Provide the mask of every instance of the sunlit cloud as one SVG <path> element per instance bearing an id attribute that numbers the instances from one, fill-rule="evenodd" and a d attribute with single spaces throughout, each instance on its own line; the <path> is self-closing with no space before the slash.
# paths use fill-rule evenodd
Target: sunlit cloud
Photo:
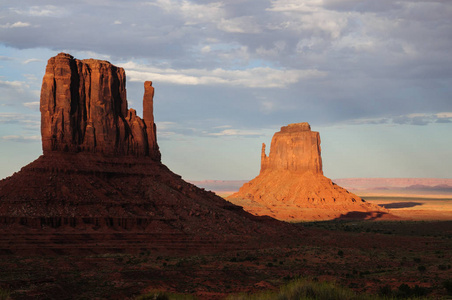
<path id="1" fill-rule="evenodd" d="M 41 141 L 41 137 L 37 135 L 29 136 L 11 135 L 7 135 L 9 136 L 0 136 L 0 139 L 6 141 L 21 142 L 25 143 L 34 142 L 39 142 Z"/>
<path id="2" fill-rule="evenodd" d="M 149 67 L 131 62 L 122 65 L 125 69 L 130 81 L 142 81 L 149 80 L 182 85 L 224 85 L 239 86 L 255 88 L 283 88 L 295 83 L 303 79 L 312 79 L 324 77 L 327 73 L 315 69 L 299 70 L 282 70 L 266 67 L 254 68 L 243 70 L 234 70 L 216 69 L 212 70 L 202 69 L 182 69 L 180 70 Z"/>
<path id="3" fill-rule="evenodd" d="M 24 87 L 25 83 L 21 81 L 6 81 L 0 80 L 0 87 L 7 88 L 22 89 Z"/>
<path id="4" fill-rule="evenodd" d="M 8 23 L 1 25 L 0 24 L 0 28 L 20 28 L 27 27 L 31 26 L 31 24 L 27 22 L 23 22 L 20 21 L 13 23 Z"/>
<path id="5" fill-rule="evenodd" d="M 42 62 L 42 59 L 32 58 L 30 59 L 25 60 L 24 59 L 23 64 L 28 64 L 34 62 Z"/>
<path id="6" fill-rule="evenodd" d="M 220 137 L 232 136 L 233 137 L 256 137 L 263 136 L 263 133 L 259 131 L 248 130 L 232 129 L 224 129 L 223 131 L 217 132 L 208 133 L 207 135 L 209 136 Z"/>

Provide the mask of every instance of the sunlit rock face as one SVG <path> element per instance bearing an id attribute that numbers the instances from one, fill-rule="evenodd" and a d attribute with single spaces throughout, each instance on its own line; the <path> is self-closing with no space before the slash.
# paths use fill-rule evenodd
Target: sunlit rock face
<path id="1" fill-rule="evenodd" d="M 242 186 L 238 192 L 228 197 L 227 200 L 244 207 L 244 209 L 256 215 L 268 215 L 281 220 L 289 221 L 322 220 L 359 216 L 365 218 L 379 218 L 387 215 L 387 210 L 366 202 L 359 197 L 342 188 L 323 175 L 320 142 L 320 136 L 318 132 L 312 132 L 309 123 L 298 123 L 285 126 L 273 136 L 269 155 L 267 157 L 264 143 L 262 147 L 260 175 Z"/>
<path id="2" fill-rule="evenodd" d="M 311 131 L 310 125 L 306 122 L 302 123 L 297 123 L 282 127 L 280 131 L 274 134 L 271 144 L 271 150 L 269 156 L 266 156 L 265 149 L 265 145 L 263 143 L 261 161 L 261 173 L 271 170 L 285 170 L 301 174 L 309 171 L 315 174 L 323 174 L 322 167 L 320 140 L 320 136 L 318 132 Z"/>
<path id="3" fill-rule="evenodd" d="M 153 100 L 154 90 L 151 82 L 145 82 L 145 92 L 143 100 L 144 119 L 139 118 L 134 109 L 128 109 L 126 94 L 126 81 L 124 69 L 117 67 L 106 61 L 91 59 L 82 60 L 74 59 L 70 54 L 60 53 L 48 61 L 42 85 L 40 102 L 42 143 L 44 153 L 51 151 L 80 152 L 97 152 L 109 155 L 125 155 L 148 156 L 155 160 L 160 161 L 160 154 L 156 139 L 156 133 L 153 115 Z"/>

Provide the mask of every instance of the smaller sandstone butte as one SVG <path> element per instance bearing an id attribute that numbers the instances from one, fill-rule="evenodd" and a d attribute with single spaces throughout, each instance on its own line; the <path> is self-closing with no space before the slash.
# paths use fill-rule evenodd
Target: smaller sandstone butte
<path id="1" fill-rule="evenodd" d="M 42 144 L 44 154 L 50 151 L 79 152 L 97 152 L 112 156 L 123 155 L 148 156 L 155 160 L 160 162 L 160 154 L 156 139 L 156 131 L 153 114 L 153 102 L 154 90 L 150 81 L 145 82 L 145 91 L 143 99 L 143 119 L 138 117 L 135 110 L 127 107 L 125 72 L 123 68 L 117 67 L 106 61 L 91 59 L 81 60 L 75 59 L 69 54 L 61 53 L 49 59 L 43 81 L 40 100 Z"/>
<path id="2" fill-rule="evenodd" d="M 227 200 L 244 207 L 244 209 L 256 215 L 268 215 L 277 219 L 287 221 L 322 220 L 341 218 L 379 218 L 387 215 L 387 210 L 369 203 L 335 184 L 323 174 L 319 133 L 311 131 L 310 124 L 304 123 L 290 124 L 281 128 L 280 132 L 275 133 L 272 139 L 270 152 L 267 157 L 264 143 L 262 147 L 260 174 L 254 179 L 242 186 L 238 192 L 228 197 Z"/>
<path id="3" fill-rule="evenodd" d="M 302 123 L 290 124 L 281 128 L 281 131 L 274 134 L 271 144 L 271 151 L 267 158 L 265 151 L 266 146 L 263 142 L 261 158 L 261 174 L 267 170 L 285 170 L 301 174 L 309 171 L 315 174 L 319 174 L 323 175 L 320 144 L 320 136 L 318 132 L 311 131 L 310 125 L 306 122 Z"/>

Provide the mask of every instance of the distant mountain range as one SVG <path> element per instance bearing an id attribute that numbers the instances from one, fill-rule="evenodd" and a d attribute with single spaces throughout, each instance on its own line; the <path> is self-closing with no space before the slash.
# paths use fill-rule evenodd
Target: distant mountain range
<path id="1" fill-rule="evenodd" d="M 433 192 L 452 193 L 452 179 L 436 178 L 343 178 L 341 179 L 333 179 L 333 182 L 351 191 L 379 191 L 404 190 L 408 192 Z M 238 191 L 241 186 L 249 180 L 203 180 L 201 181 L 189 181 L 189 182 L 205 189 L 220 193 L 233 192 Z"/>

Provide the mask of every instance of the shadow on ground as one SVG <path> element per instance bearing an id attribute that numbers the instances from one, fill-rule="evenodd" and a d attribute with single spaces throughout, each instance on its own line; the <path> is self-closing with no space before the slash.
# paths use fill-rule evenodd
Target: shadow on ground
<path id="1" fill-rule="evenodd" d="M 378 212 L 374 211 L 370 212 L 352 211 L 345 214 L 340 215 L 340 216 L 333 220 L 375 220 L 384 218 L 391 215 L 385 212 Z"/>
<path id="2" fill-rule="evenodd" d="M 381 204 L 377 204 L 380 206 L 389 209 L 408 208 L 412 207 L 419 206 L 423 205 L 423 203 L 415 202 L 393 202 L 395 203 Z"/>

